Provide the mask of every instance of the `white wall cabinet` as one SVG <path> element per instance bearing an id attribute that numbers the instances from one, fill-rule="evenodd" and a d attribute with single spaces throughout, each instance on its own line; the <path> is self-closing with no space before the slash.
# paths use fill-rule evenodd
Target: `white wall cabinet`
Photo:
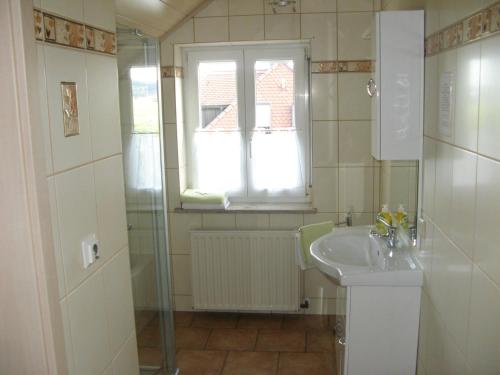
<path id="1" fill-rule="evenodd" d="M 337 291 L 336 334 L 336 351 L 337 375 L 415 375 L 416 369 L 421 287 L 354 286 L 352 287 L 338 287 Z"/>
<path id="2" fill-rule="evenodd" d="M 422 154 L 423 136 L 423 83 L 424 61 L 424 11 L 387 11 L 375 13 L 375 32 L 372 39 L 375 59 L 375 70 L 373 76 L 367 84 L 367 93 L 372 99 L 372 156 L 379 160 L 419 160 Z"/>

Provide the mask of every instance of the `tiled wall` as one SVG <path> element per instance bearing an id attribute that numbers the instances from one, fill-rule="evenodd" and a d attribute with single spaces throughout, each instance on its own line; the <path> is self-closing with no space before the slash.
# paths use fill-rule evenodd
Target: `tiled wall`
<path id="1" fill-rule="evenodd" d="M 371 0 L 302 0 L 297 3 L 297 14 L 290 7 L 274 15 L 266 0 L 214 0 L 210 5 L 184 24 L 161 43 L 161 66 L 180 65 L 177 54 L 174 59 L 175 44 L 199 42 L 256 41 L 288 39 L 310 39 L 314 73 L 312 78 L 313 152 L 313 206 L 319 210 L 317 214 L 233 214 L 213 214 L 177 213 L 173 210 L 179 206 L 179 190 L 183 188 L 182 175 L 186 172 L 182 152 L 178 158 L 177 138 L 182 142 L 182 108 L 176 111 L 174 94 L 182 85 L 182 78 L 172 78 L 174 71 L 170 68 L 165 70 L 167 78 L 163 78 L 164 116 L 165 123 L 170 229 L 170 243 L 172 254 L 174 297 L 177 310 L 190 309 L 192 305 L 191 290 L 189 229 L 294 229 L 304 224 L 327 220 L 340 221 L 348 210 L 353 210 L 355 225 L 370 223 L 379 206 L 381 166 L 372 159 L 370 152 L 370 101 L 363 88 L 371 75 L 368 68 L 371 58 L 371 38 L 373 11 L 379 8 L 378 2 Z M 336 290 L 334 285 L 317 270 L 305 271 L 305 296 L 312 301 L 308 313 L 330 313 L 334 311 Z M 394 165 L 401 171 L 416 170 L 413 163 Z M 337 61 L 363 61 L 359 63 L 332 65 Z M 342 65 L 353 72 L 337 72 Z M 410 196 L 407 186 L 406 197 Z"/>
<path id="2" fill-rule="evenodd" d="M 46 171 L 51 203 L 52 221 L 62 311 L 69 373 L 81 375 L 138 375 L 138 367 L 130 275 L 124 194 L 122 155 L 119 114 L 117 64 L 114 56 L 51 44 L 39 41 L 37 47 L 42 117 L 40 123 L 44 130 L 46 154 Z M 39 0 L 34 2 L 35 8 L 82 23 L 115 32 L 113 0 Z M 63 131 L 60 81 L 76 82 L 77 89 L 80 135 L 66 138 Z M 100 242 L 100 259 L 87 270 L 82 267 L 80 241 L 89 233 L 96 233 Z"/>
<path id="3" fill-rule="evenodd" d="M 420 252 L 425 275 L 422 303 L 419 354 L 419 374 L 471 374 L 491 375 L 500 373 L 500 237 L 500 151 L 500 113 L 497 106 L 500 101 L 500 36 L 490 36 L 487 26 L 480 32 L 490 37 L 426 57 L 426 70 L 423 211 L 426 222 L 425 236 Z M 489 5 L 489 1 L 464 1 L 428 0 L 426 5 L 427 15 L 426 35 L 431 35 Z M 440 124 L 440 78 L 445 73 L 452 73 L 454 78 L 454 93 L 452 97 L 452 119 L 449 133 Z"/>

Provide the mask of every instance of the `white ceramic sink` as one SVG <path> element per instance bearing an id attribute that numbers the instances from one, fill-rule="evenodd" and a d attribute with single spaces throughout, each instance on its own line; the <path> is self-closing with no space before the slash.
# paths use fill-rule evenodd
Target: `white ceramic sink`
<path id="1" fill-rule="evenodd" d="M 371 228 L 366 226 L 335 229 L 330 233 L 321 237 L 312 243 L 310 250 L 314 264 L 324 273 L 335 279 L 341 286 L 421 286 L 423 282 L 423 274 L 414 259 L 409 248 L 388 249 L 383 239 L 372 237 L 369 233 Z"/>

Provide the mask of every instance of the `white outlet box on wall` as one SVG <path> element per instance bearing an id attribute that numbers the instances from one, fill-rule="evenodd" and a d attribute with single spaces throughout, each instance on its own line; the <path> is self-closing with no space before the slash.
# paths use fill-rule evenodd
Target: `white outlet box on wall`
<path id="1" fill-rule="evenodd" d="M 99 243 L 95 234 L 90 234 L 82 240 L 81 246 L 82 250 L 82 254 L 83 266 L 85 269 L 89 267 L 99 259 Z"/>

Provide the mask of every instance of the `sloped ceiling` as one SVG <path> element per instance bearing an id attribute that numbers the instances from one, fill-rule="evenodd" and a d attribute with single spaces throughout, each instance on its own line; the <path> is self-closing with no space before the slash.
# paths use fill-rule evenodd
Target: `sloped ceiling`
<path id="1" fill-rule="evenodd" d="M 118 24 L 140 29 L 145 33 L 157 37 L 161 36 L 174 28 L 180 23 L 210 3 L 213 0 L 115 0 L 117 13 L 116 18 Z"/>

